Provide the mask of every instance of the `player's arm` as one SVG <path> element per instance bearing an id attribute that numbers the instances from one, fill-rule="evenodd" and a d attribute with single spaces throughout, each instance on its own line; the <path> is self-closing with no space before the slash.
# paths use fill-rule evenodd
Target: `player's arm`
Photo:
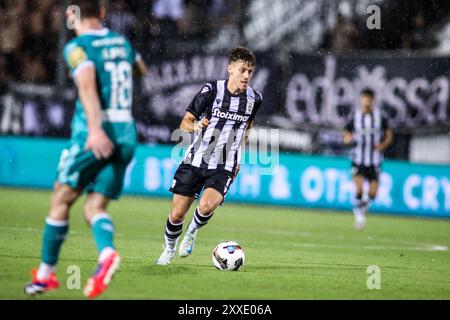
<path id="1" fill-rule="evenodd" d="M 213 87 L 210 83 L 206 83 L 203 87 L 200 92 L 198 92 L 192 101 L 188 106 L 186 110 L 186 113 L 182 120 L 180 124 L 180 129 L 189 132 L 194 132 L 200 130 L 204 128 L 209 125 L 209 120 L 201 117 L 207 109 L 209 105 L 211 108 L 212 101 L 215 95 Z"/>
<path id="2" fill-rule="evenodd" d="M 209 120 L 205 118 L 204 118 L 199 121 L 197 121 L 197 117 L 192 113 L 188 111 L 187 111 L 180 124 L 180 129 L 183 129 L 182 130 L 190 133 L 193 132 L 200 130 L 207 126 L 209 124 Z"/>
<path id="3" fill-rule="evenodd" d="M 243 145 L 245 144 L 242 144 L 238 150 L 237 163 L 237 165 L 233 174 L 233 181 L 235 180 L 240 170 L 240 165 L 243 149 L 244 148 Z"/>
<path id="4" fill-rule="evenodd" d="M 134 70 L 137 75 L 142 77 L 143 76 L 147 75 L 148 71 L 148 68 L 145 62 L 141 56 L 140 54 L 136 54 L 136 56 L 134 66 Z"/>
<path id="5" fill-rule="evenodd" d="M 262 104 L 262 95 L 260 92 L 256 92 L 255 104 L 254 105 L 253 111 L 249 119 L 249 120 L 245 133 L 245 139 L 244 143 L 247 143 L 248 141 L 248 137 L 251 129 L 253 128 L 254 124 L 254 118 L 256 115 Z"/>
<path id="6" fill-rule="evenodd" d="M 383 152 L 385 150 L 392 144 L 393 140 L 393 130 L 390 128 L 389 123 L 387 116 L 382 116 L 381 126 L 384 131 L 384 134 L 383 139 L 380 143 L 374 146 L 375 150 Z"/>
<path id="7" fill-rule="evenodd" d="M 349 131 L 345 130 L 344 129 L 343 136 L 343 143 L 346 144 L 351 144 L 353 140 L 353 133 Z"/>
<path id="8" fill-rule="evenodd" d="M 250 129 L 250 124 L 249 126 L 246 130 L 244 138 L 244 143 L 242 143 L 237 152 L 238 152 L 237 161 L 237 165 L 233 174 L 233 180 L 237 177 L 238 173 L 239 173 L 241 164 L 240 164 L 243 151 L 244 151 L 244 147 L 247 142 L 248 144 L 248 133 Z M 252 124 L 252 123 L 253 122 L 249 123 Z"/>
<path id="9" fill-rule="evenodd" d="M 386 128 L 384 132 L 384 137 L 382 141 L 378 144 L 374 146 L 375 149 L 379 151 L 383 151 L 385 150 L 392 144 L 393 140 L 393 130 L 390 128 Z"/>
<path id="10" fill-rule="evenodd" d="M 253 128 L 254 124 L 254 118 L 262 103 L 262 97 L 261 93 L 257 92 L 257 97 L 255 102 L 254 111 L 252 114 L 245 132 L 244 135 L 244 144 L 243 142 L 238 150 L 238 156 L 237 165 L 234 173 L 233 180 L 236 178 L 240 170 L 240 167 L 241 157 L 244 147 L 245 144 L 248 143 L 250 130 Z"/>
<path id="11" fill-rule="evenodd" d="M 248 137 L 250 133 L 250 131 L 253 127 L 253 120 L 252 120 L 247 127 L 245 133 L 245 139 L 244 143 L 248 143 L 248 139 L 249 139 Z"/>
<path id="12" fill-rule="evenodd" d="M 78 94 L 86 116 L 88 128 L 88 137 L 86 143 L 86 150 L 92 149 L 94 154 L 97 159 L 106 158 L 110 157 L 113 151 L 114 145 L 104 131 L 102 127 L 102 120 L 101 105 L 96 83 L 96 74 L 94 65 L 89 65 L 78 71 L 74 77 L 78 90 Z"/>
<path id="13" fill-rule="evenodd" d="M 342 143 L 346 145 L 348 145 L 352 143 L 353 142 L 353 138 L 354 124 L 353 120 L 350 120 L 345 126 L 342 137 Z"/>
<path id="14" fill-rule="evenodd" d="M 253 127 L 253 121 L 251 121 L 247 127 L 244 136 L 244 144 L 243 142 L 238 150 L 238 157 L 236 169 L 235 168 L 233 179 L 234 180 L 238 174 L 240 170 L 240 166 L 241 156 L 244 149 L 244 146 L 247 142 L 248 144 L 248 136 L 252 127 Z"/>

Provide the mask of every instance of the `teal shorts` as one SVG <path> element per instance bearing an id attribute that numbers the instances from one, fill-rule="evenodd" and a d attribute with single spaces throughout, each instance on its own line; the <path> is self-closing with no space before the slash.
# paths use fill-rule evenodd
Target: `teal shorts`
<path id="1" fill-rule="evenodd" d="M 114 152 L 110 158 L 97 160 L 91 150 L 88 151 L 84 150 L 84 144 L 73 143 L 67 148 L 62 151 L 57 171 L 57 182 L 63 184 L 67 185 L 75 189 L 84 189 L 88 192 L 97 192 L 111 199 L 118 199 L 121 194 L 126 168 L 132 159 L 136 145 L 132 144 L 120 145 L 115 145 Z"/>

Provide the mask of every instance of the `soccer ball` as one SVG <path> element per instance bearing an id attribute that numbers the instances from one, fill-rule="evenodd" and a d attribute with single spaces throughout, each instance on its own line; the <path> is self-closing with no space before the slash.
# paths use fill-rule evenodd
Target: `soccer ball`
<path id="1" fill-rule="evenodd" d="M 212 260 L 216 268 L 220 270 L 235 271 L 240 269 L 244 263 L 245 259 L 245 255 L 243 250 L 241 246 L 237 243 L 233 241 L 227 241 L 221 243 L 216 246 L 212 254 Z"/>

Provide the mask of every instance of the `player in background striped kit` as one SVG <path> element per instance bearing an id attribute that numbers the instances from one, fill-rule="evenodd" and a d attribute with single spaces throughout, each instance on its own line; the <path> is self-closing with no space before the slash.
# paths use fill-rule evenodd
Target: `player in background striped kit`
<path id="1" fill-rule="evenodd" d="M 356 110 L 351 121 L 345 127 L 343 138 L 343 143 L 349 145 L 354 145 L 353 149 L 352 164 L 352 173 L 355 186 L 355 196 L 353 212 L 355 219 L 355 228 L 360 229 L 364 228 L 366 221 L 365 214 L 371 202 L 375 199 L 377 192 L 379 183 L 378 182 L 381 164 L 384 157 L 383 153 L 391 144 L 393 140 L 393 131 L 389 126 L 387 117 L 377 108 L 373 108 L 374 102 L 374 92 L 370 89 L 365 89 L 361 92 L 360 99 L 360 108 Z M 369 183 L 369 192 L 367 201 L 363 196 L 363 186 L 366 179 Z"/>

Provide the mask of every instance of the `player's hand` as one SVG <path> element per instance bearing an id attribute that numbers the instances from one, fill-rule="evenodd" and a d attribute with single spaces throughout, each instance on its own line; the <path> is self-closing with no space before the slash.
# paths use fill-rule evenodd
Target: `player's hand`
<path id="1" fill-rule="evenodd" d="M 240 164 L 238 164 L 234 172 L 233 181 L 235 180 L 240 170 Z"/>
<path id="2" fill-rule="evenodd" d="M 378 144 L 374 145 L 374 150 L 381 152 L 382 152 L 386 149 L 385 148 L 383 144 Z"/>
<path id="3" fill-rule="evenodd" d="M 343 143 L 346 144 L 351 144 L 353 140 L 353 139 L 352 135 L 346 134 L 344 134 L 343 137 Z"/>
<path id="4" fill-rule="evenodd" d="M 102 129 L 96 129 L 89 132 L 87 140 L 85 150 L 92 150 L 97 160 L 103 159 L 107 159 L 113 154 L 114 145 L 112 142 Z"/>
<path id="5" fill-rule="evenodd" d="M 209 120 L 205 118 L 201 119 L 201 120 L 194 123 L 194 132 L 201 130 L 209 125 Z"/>

